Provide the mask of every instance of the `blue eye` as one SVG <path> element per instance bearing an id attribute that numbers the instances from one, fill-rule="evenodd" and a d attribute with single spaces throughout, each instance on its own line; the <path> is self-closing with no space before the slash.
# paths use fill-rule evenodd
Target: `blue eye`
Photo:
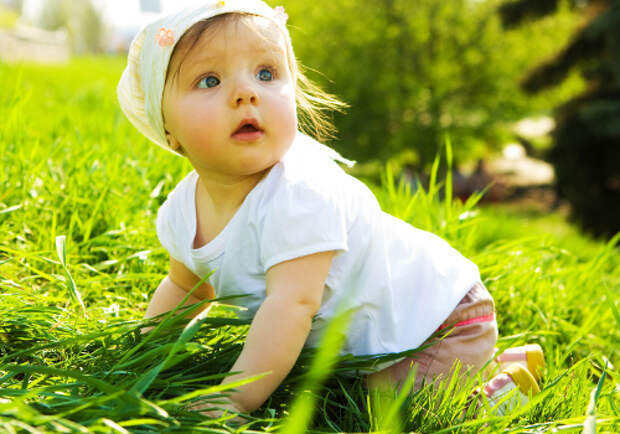
<path id="1" fill-rule="evenodd" d="M 198 82 L 197 87 L 200 88 L 211 88 L 216 86 L 220 84 L 220 80 L 217 77 L 213 76 L 208 76 L 203 78 Z"/>
<path id="2" fill-rule="evenodd" d="M 258 72 L 256 76 L 259 80 L 264 81 L 272 81 L 274 78 L 272 73 L 269 69 L 263 68 Z"/>

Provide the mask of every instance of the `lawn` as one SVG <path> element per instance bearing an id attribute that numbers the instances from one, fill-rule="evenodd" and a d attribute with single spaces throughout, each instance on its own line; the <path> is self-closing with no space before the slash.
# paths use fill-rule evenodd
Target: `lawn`
<path id="1" fill-rule="evenodd" d="M 239 427 L 226 418 L 210 419 L 185 408 L 198 395 L 208 395 L 214 402 L 223 391 L 217 385 L 239 353 L 247 327 L 223 301 L 209 318 L 186 325 L 181 315 L 168 315 L 155 332 L 141 336 L 142 317 L 151 293 L 166 273 L 167 255 L 158 242 L 154 228 L 155 215 L 164 198 L 190 168 L 187 162 L 148 143 L 125 119 L 116 103 L 115 86 L 123 66 L 123 59 L 78 59 L 65 66 L 0 66 L 0 352 L 0 432 L 232 432 L 241 430 L 307 432 L 361 431 L 478 432 L 594 432 L 620 432 L 620 255 L 617 238 L 607 243 L 582 236 L 559 215 L 533 215 L 522 211 L 479 207 L 473 199 L 464 204 L 449 197 L 440 202 L 437 186 L 451 180 L 438 180 L 426 190 L 410 191 L 386 170 L 382 187 L 373 187 L 385 209 L 419 227 L 439 234 L 479 265 L 483 279 L 496 301 L 502 348 L 534 341 L 545 349 L 547 365 L 540 393 L 527 405 L 503 417 L 467 406 L 468 388 L 455 389 L 449 381 L 433 391 L 399 395 L 391 405 L 377 406 L 368 398 L 362 380 L 347 374 L 372 360 L 334 357 L 338 333 L 316 353 L 305 351 L 291 374 L 270 400 Z"/>

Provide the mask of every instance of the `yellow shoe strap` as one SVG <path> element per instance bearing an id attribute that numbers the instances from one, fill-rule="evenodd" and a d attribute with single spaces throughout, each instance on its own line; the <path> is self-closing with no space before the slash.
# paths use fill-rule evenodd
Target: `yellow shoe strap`
<path id="1" fill-rule="evenodd" d="M 507 374 L 512 378 L 514 382 L 519 388 L 522 393 L 527 396 L 533 396 L 539 393 L 540 389 L 535 379 L 529 371 L 520 365 L 515 364 L 507 367 L 502 371 Z"/>

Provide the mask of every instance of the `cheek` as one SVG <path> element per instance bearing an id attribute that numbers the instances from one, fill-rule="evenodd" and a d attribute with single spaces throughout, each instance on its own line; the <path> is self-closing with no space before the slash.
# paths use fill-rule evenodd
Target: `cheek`
<path id="1" fill-rule="evenodd" d="M 171 132 L 176 132 L 177 136 L 181 142 L 190 143 L 205 135 L 212 135 L 213 125 L 217 125 L 217 115 L 218 111 L 209 102 L 197 97 L 188 97 L 177 100 L 174 109 L 170 115 L 170 121 L 169 121 Z"/>
<path id="2" fill-rule="evenodd" d="M 286 123 L 286 131 L 287 137 L 292 144 L 298 129 L 298 125 L 296 109 L 296 104 L 293 103 L 289 116 Z"/>
<path id="3" fill-rule="evenodd" d="M 278 114 L 281 121 L 281 125 L 280 127 L 283 133 L 292 142 L 297 130 L 297 118 L 295 94 L 294 89 L 286 90 L 279 95 L 278 108 L 279 113 Z"/>

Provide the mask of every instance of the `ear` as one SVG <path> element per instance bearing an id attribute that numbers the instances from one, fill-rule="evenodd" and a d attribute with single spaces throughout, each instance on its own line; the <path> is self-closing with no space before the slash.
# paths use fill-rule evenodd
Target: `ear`
<path id="1" fill-rule="evenodd" d="M 177 139 L 172 135 L 169 131 L 165 130 L 166 138 L 168 145 L 172 150 L 177 151 L 181 148 L 181 146 Z"/>

